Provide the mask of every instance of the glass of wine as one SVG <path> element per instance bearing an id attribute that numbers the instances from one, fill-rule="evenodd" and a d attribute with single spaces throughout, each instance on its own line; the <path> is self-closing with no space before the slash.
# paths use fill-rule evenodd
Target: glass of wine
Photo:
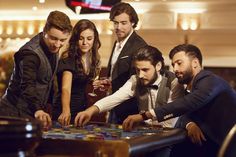
<path id="1" fill-rule="evenodd" d="M 98 80 L 100 75 L 101 67 L 97 67 L 95 70 L 95 73 L 92 79 L 92 81 L 94 81 Z M 88 93 L 89 96 L 96 97 L 97 95 L 95 92 L 95 88 L 93 88 L 92 92 Z"/>

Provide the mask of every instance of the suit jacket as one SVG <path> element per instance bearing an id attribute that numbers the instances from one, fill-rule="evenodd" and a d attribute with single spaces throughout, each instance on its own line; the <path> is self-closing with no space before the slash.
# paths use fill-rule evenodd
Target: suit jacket
<path id="1" fill-rule="evenodd" d="M 229 131 L 233 126 L 236 122 L 236 95 L 235 91 L 231 88 L 227 82 L 221 78 L 208 71 L 203 70 L 197 74 L 193 81 L 191 93 L 166 105 L 156 108 L 155 109 L 156 116 L 158 121 L 162 121 L 171 118 L 185 114 L 185 117 L 188 117 L 189 119 L 184 118 L 184 126 L 190 120 L 196 123 L 200 127 L 204 134 L 219 145 L 220 145 Z"/>
<path id="2" fill-rule="evenodd" d="M 121 86 L 123 86 L 128 79 L 129 79 L 132 74 L 134 74 L 134 69 L 132 65 L 132 58 L 134 53 L 140 48 L 148 44 L 134 31 L 129 38 L 125 44 L 114 66 L 112 74 L 112 93 L 113 93 L 118 90 Z M 138 109 L 136 100 L 133 98 L 131 99 L 126 101 L 113 109 L 111 113 L 114 112 L 116 117 L 115 123 L 122 123 L 125 118 L 129 115 L 138 113 Z M 108 77 L 110 74 L 111 64 L 111 60 L 115 47 L 116 42 L 114 44 L 111 55 L 110 57 L 108 65 Z"/>

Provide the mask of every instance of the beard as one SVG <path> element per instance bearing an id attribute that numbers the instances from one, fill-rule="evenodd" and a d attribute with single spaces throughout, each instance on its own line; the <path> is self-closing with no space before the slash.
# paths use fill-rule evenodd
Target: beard
<path id="1" fill-rule="evenodd" d="M 157 72 L 155 70 L 155 72 L 150 80 L 145 79 L 141 79 L 139 78 L 140 85 L 143 87 L 147 87 L 147 86 L 151 85 L 157 80 L 158 76 Z M 145 82 L 149 82 L 147 83 L 145 85 Z"/>
<path id="2" fill-rule="evenodd" d="M 192 68 L 188 68 L 185 72 L 179 72 L 175 73 L 176 77 L 178 78 L 178 82 L 181 84 L 188 84 L 192 81 L 193 77 L 193 73 L 191 69 Z M 180 74 L 182 74 L 182 76 L 177 76 Z"/>

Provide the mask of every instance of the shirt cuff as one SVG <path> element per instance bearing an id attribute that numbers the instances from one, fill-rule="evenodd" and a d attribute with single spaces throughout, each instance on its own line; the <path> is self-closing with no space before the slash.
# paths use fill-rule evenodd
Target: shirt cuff
<path id="1" fill-rule="evenodd" d="M 95 106 L 99 109 L 99 113 L 102 113 L 104 111 L 103 108 L 96 104 L 93 105 Z"/>
<path id="2" fill-rule="evenodd" d="M 185 128 L 187 129 L 187 127 L 191 124 L 195 122 L 190 122 L 186 124 Z"/>
<path id="3" fill-rule="evenodd" d="M 153 109 L 150 109 L 149 111 L 153 117 L 153 120 L 156 120 L 156 118 L 157 120 L 156 115 Z"/>

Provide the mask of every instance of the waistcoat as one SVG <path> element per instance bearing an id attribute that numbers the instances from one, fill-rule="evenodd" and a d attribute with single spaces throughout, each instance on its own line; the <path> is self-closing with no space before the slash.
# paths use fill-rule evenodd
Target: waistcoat
<path id="1" fill-rule="evenodd" d="M 40 45 L 40 34 L 39 34 L 32 39 L 22 47 L 19 51 L 15 53 L 14 57 L 14 61 L 15 67 L 13 71 L 12 75 L 10 79 L 8 88 L 6 93 L 5 96 L 10 103 L 18 108 L 19 112 L 23 112 L 33 116 L 35 109 L 32 105 L 28 104 L 22 97 L 22 92 L 20 88 L 20 84 L 21 78 L 20 73 L 20 69 L 22 69 L 22 66 L 18 56 L 26 50 L 28 50 L 35 54 L 39 57 L 40 63 L 36 72 L 36 87 L 35 91 L 37 96 L 40 100 L 40 104 L 39 104 L 42 108 L 42 109 L 46 106 L 50 92 L 53 80 L 53 75 L 54 77 L 57 68 L 58 62 L 58 55 L 57 58 L 57 62 L 54 71 L 52 71 L 50 63 L 41 46 Z"/>
<path id="2" fill-rule="evenodd" d="M 166 104 L 169 98 L 169 96 L 171 88 L 171 82 L 175 79 L 175 75 L 172 72 L 168 71 L 164 71 L 166 72 L 162 75 L 162 79 L 158 88 L 158 91 L 155 103 L 155 107 L 160 106 Z M 140 111 L 143 110 L 147 111 L 148 109 L 148 105 L 150 100 L 148 99 L 149 91 L 148 93 L 148 88 L 143 88 L 143 87 L 138 84 L 140 84 L 138 80 L 137 82 L 136 88 L 135 90 L 135 94 L 137 98 L 138 102 L 139 109 Z"/>

